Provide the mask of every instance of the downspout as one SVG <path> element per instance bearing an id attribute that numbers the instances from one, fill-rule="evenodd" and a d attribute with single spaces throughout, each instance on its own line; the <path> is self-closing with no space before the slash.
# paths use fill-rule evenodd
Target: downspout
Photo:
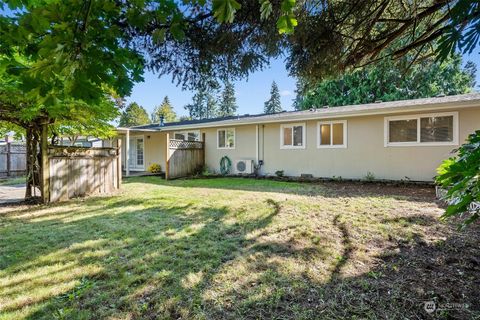
<path id="1" fill-rule="evenodd" d="M 259 165 L 259 127 L 260 126 L 256 125 L 256 165 Z"/>

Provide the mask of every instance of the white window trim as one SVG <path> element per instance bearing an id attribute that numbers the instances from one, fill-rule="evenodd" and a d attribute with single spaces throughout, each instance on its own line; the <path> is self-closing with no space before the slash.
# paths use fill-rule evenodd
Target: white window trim
<path id="1" fill-rule="evenodd" d="M 217 129 L 217 149 L 225 149 L 232 150 L 236 148 L 236 132 L 235 128 L 220 128 L 222 129 Z M 221 131 L 225 131 L 225 139 L 226 137 L 226 131 L 228 130 L 233 130 L 234 138 L 234 145 L 233 147 L 229 147 L 225 146 L 226 147 L 220 147 L 219 144 L 219 132 Z"/>
<path id="2" fill-rule="evenodd" d="M 339 120 L 335 121 L 321 121 L 317 122 L 317 148 L 325 149 L 336 148 L 347 148 L 347 120 Z M 339 123 L 343 124 L 343 144 L 341 145 L 333 145 L 333 124 L 339 124 Z M 330 125 L 330 144 L 328 145 L 321 145 L 320 129 L 321 125 Z"/>
<path id="3" fill-rule="evenodd" d="M 199 138 L 198 142 L 199 141 L 201 141 L 202 136 L 201 138 L 200 130 L 186 130 L 182 131 L 176 131 L 173 133 L 173 137 L 175 137 L 176 134 L 182 134 L 186 135 L 187 139 L 188 137 L 188 133 L 197 133 Z"/>
<path id="4" fill-rule="evenodd" d="M 442 113 L 417 114 L 404 116 L 384 117 L 384 147 L 391 147 L 414 146 L 457 146 L 459 143 L 459 129 L 458 112 L 446 112 Z M 421 123 L 419 119 L 429 117 L 442 117 L 444 116 L 453 116 L 453 141 L 449 142 L 420 142 L 421 136 Z M 389 121 L 395 121 L 398 120 L 417 120 L 417 142 L 389 142 Z"/>
<path id="5" fill-rule="evenodd" d="M 306 123 L 304 122 L 302 123 L 294 123 L 282 124 L 280 127 L 280 149 L 305 149 L 306 147 Z M 284 145 L 283 146 L 284 136 L 284 128 L 292 128 L 292 144 L 293 142 L 293 127 L 295 127 L 296 126 L 302 126 L 302 146 Z"/>

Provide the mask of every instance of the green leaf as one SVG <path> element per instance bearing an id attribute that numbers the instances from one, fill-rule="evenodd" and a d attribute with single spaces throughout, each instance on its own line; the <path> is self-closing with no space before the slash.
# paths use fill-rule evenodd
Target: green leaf
<path id="1" fill-rule="evenodd" d="M 214 16 L 220 24 L 221 23 L 232 23 L 234 19 L 235 15 L 235 12 L 241 8 L 241 5 L 235 0 L 214 0 L 213 3 L 213 8 Z"/>
<path id="2" fill-rule="evenodd" d="M 153 41 L 157 44 L 161 44 L 165 41 L 166 37 L 166 29 L 162 28 L 163 29 L 155 29 L 153 33 L 152 32 L 152 37 Z"/>
<path id="3" fill-rule="evenodd" d="M 284 15 L 280 17 L 279 18 L 277 22 L 277 27 L 280 34 L 289 34 L 293 33 L 294 29 L 294 28 L 298 23 L 293 14 L 289 14 L 291 15 Z"/>
<path id="4" fill-rule="evenodd" d="M 172 35 L 176 40 L 181 41 L 185 38 L 185 33 L 182 26 L 178 23 L 175 23 L 171 25 L 170 30 L 172 34 Z"/>
<path id="5" fill-rule="evenodd" d="M 261 19 L 265 20 L 266 19 L 269 17 L 272 11 L 272 5 L 270 1 L 271 0 L 259 0 L 261 5 L 260 10 L 261 15 Z"/>
<path id="6" fill-rule="evenodd" d="M 283 0 L 281 6 L 281 10 L 286 14 L 290 14 L 295 6 L 295 0 Z"/>

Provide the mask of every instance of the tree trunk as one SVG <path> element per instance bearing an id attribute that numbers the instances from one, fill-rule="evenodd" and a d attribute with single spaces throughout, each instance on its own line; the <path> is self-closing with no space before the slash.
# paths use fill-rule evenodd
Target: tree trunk
<path id="1" fill-rule="evenodd" d="M 25 200 L 37 200 L 38 196 L 41 196 L 41 194 L 37 194 L 37 189 L 42 190 L 41 185 L 40 177 L 41 167 L 41 161 L 40 153 L 41 147 L 40 145 L 41 127 L 36 124 L 37 123 L 33 123 L 26 128 L 26 156 L 27 174 L 26 185 Z"/>

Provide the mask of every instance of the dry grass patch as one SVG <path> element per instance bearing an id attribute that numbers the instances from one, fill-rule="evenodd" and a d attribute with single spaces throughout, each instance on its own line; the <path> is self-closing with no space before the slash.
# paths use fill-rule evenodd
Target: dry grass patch
<path id="1" fill-rule="evenodd" d="M 193 318 L 197 319 L 318 318 L 422 318 L 426 316 L 423 306 L 425 299 L 440 303 L 464 303 L 469 306 L 460 310 L 440 311 L 435 316 L 449 318 L 470 318 L 479 316 L 478 281 L 480 271 L 478 225 L 460 233 L 454 226 L 440 223 L 438 219 L 442 211 L 434 200 L 432 188 L 342 183 L 305 184 L 243 179 L 180 180 L 167 182 L 155 177 L 129 179 L 120 194 L 114 197 L 85 199 L 49 206 L 0 208 L 0 319 L 90 319 L 109 318 L 116 319 Z"/>

